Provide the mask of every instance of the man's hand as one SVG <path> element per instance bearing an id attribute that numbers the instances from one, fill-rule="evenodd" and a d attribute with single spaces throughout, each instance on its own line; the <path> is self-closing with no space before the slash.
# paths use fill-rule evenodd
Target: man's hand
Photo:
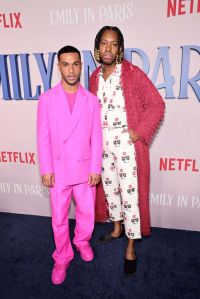
<path id="1" fill-rule="evenodd" d="M 55 178 L 54 174 L 50 173 L 51 174 L 46 174 L 42 176 L 42 184 L 46 187 L 50 188 L 54 187 L 55 183 Z"/>
<path id="2" fill-rule="evenodd" d="M 139 134 L 138 136 L 137 132 L 132 129 L 129 130 L 129 135 L 131 139 L 131 140 L 133 143 L 137 141 L 139 138 Z"/>
<path id="3" fill-rule="evenodd" d="M 97 185 L 100 181 L 101 175 L 97 174 L 91 174 L 89 175 L 88 184 L 92 186 Z"/>

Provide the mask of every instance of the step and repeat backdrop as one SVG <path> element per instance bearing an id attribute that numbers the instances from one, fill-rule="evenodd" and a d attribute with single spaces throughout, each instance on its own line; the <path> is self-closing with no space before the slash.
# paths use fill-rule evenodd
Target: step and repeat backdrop
<path id="1" fill-rule="evenodd" d="M 36 148 L 36 123 L 37 101 L 40 94 L 55 85 L 60 79 L 58 70 L 56 53 L 62 47 L 69 44 L 78 48 L 81 52 L 83 64 L 81 82 L 87 89 L 89 76 L 96 66 L 93 57 L 93 47 L 96 34 L 104 25 L 118 26 L 124 34 L 126 58 L 144 70 L 155 85 L 165 100 L 166 106 L 165 118 L 151 146 L 151 182 L 150 195 L 151 217 L 152 226 L 200 231 L 200 143 L 199 139 L 200 123 L 200 37 L 199 33 L 200 15 L 200 0 L 147 0 L 113 1 L 49 0 L 42 1 L 36 0 L 22 1 L 1 1 L 0 10 L 0 212 L 6 212 L 50 216 L 49 191 L 41 185 Z M 72 204 L 70 213 L 72 218 L 75 212 Z"/>

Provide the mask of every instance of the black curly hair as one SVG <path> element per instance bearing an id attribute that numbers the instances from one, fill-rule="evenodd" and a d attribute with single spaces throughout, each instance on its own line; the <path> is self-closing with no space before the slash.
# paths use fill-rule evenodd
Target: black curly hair
<path id="1" fill-rule="evenodd" d="M 95 40 L 94 49 L 100 50 L 99 49 L 100 42 L 103 34 L 106 30 L 111 30 L 116 32 L 118 37 L 119 49 L 121 48 L 122 53 L 124 53 L 124 39 L 122 33 L 118 27 L 112 26 L 104 26 L 104 27 L 100 29 L 100 30 L 97 34 Z"/>

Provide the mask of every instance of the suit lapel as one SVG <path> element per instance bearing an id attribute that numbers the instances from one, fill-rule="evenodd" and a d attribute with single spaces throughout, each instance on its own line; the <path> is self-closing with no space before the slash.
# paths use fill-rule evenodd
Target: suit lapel
<path id="1" fill-rule="evenodd" d="M 76 126 L 83 112 L 84 107 L 86 102 L 87 96 L 82 86 L 79 83 L 79 88 L 78 88 L 76 97 L 75 102 L 72 113 L 71 114 L 70 109 L 67 100 L 66 95 L 62 87 L 61 83 L 59 84 L 58 84 L 56 88 L 56 92 L 58 107 L 58 121 L 60 124 L 61 129 L 63 133 L 63 137 L 65 141 L 67 140 Z"/>
<path id="2" fill-rule="evenodd" d="M 71 121 L 71 130 L 73 130 L 77 124 L 79 120 L 82 115 L 84 107 L 86 102 L 87 96 L 82 86 L 79 83 L 79 86 L 76 97 L 75 102 L 71 116 L 72 116 Z"/>
<path id="3" fill-rule="evenodd" d="M 62 87 L 61 83 L 59 83 L 56 87 L 56 93 L 55 93 L 57 98 L 56 100 L 56 104 L 58 111 L 58 112 L 60 116 L 58 116 L 62 123 L 65 119 L 67 123 L 70 120 L 71 116 L 71 114 L 70 109 L 68 104 L 67 99 L 65 92 Z"/>

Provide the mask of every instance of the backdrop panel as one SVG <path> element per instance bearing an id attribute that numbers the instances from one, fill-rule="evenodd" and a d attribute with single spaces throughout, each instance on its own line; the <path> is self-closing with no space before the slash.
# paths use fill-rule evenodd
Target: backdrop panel
<path id="1" fill-rule="evenodd" d="M 49 196 L 48 190 L 41 185 L 37 156 L 36 143 L 36 120 L 37 100 L 40 93 L 55 85 L 60 79 L 57 64 L 56 52 L 65 45 L 70 44 L 80 49 L 82 54 L 83 68 L 81 82 L 87 89 L 89 75 L 96 67 L 93 57 L 93 47 L 95 35 L 103 25 L 116 25 L 122 30 L 125 40 L 126 58 L 143 69 L 156 86 L 165 100 L 166 106 L 165 118 L 151 147 L 151 185 L 150 198 L 152 226 L 194 230 L 200 231 L 200 184 L 200 143 L 197 133 L 200 129 L 200 43 L 198 31 L 200 16 L 200 1 L 172 0 L 108 1 L 52 1 L 1 1 L 0 14 L 0 133 L 0 211 L 7 212 L 41 215 L 50 215 Z M 73 205 L 71 211 L 71 218 L 75 214 Z"/>

